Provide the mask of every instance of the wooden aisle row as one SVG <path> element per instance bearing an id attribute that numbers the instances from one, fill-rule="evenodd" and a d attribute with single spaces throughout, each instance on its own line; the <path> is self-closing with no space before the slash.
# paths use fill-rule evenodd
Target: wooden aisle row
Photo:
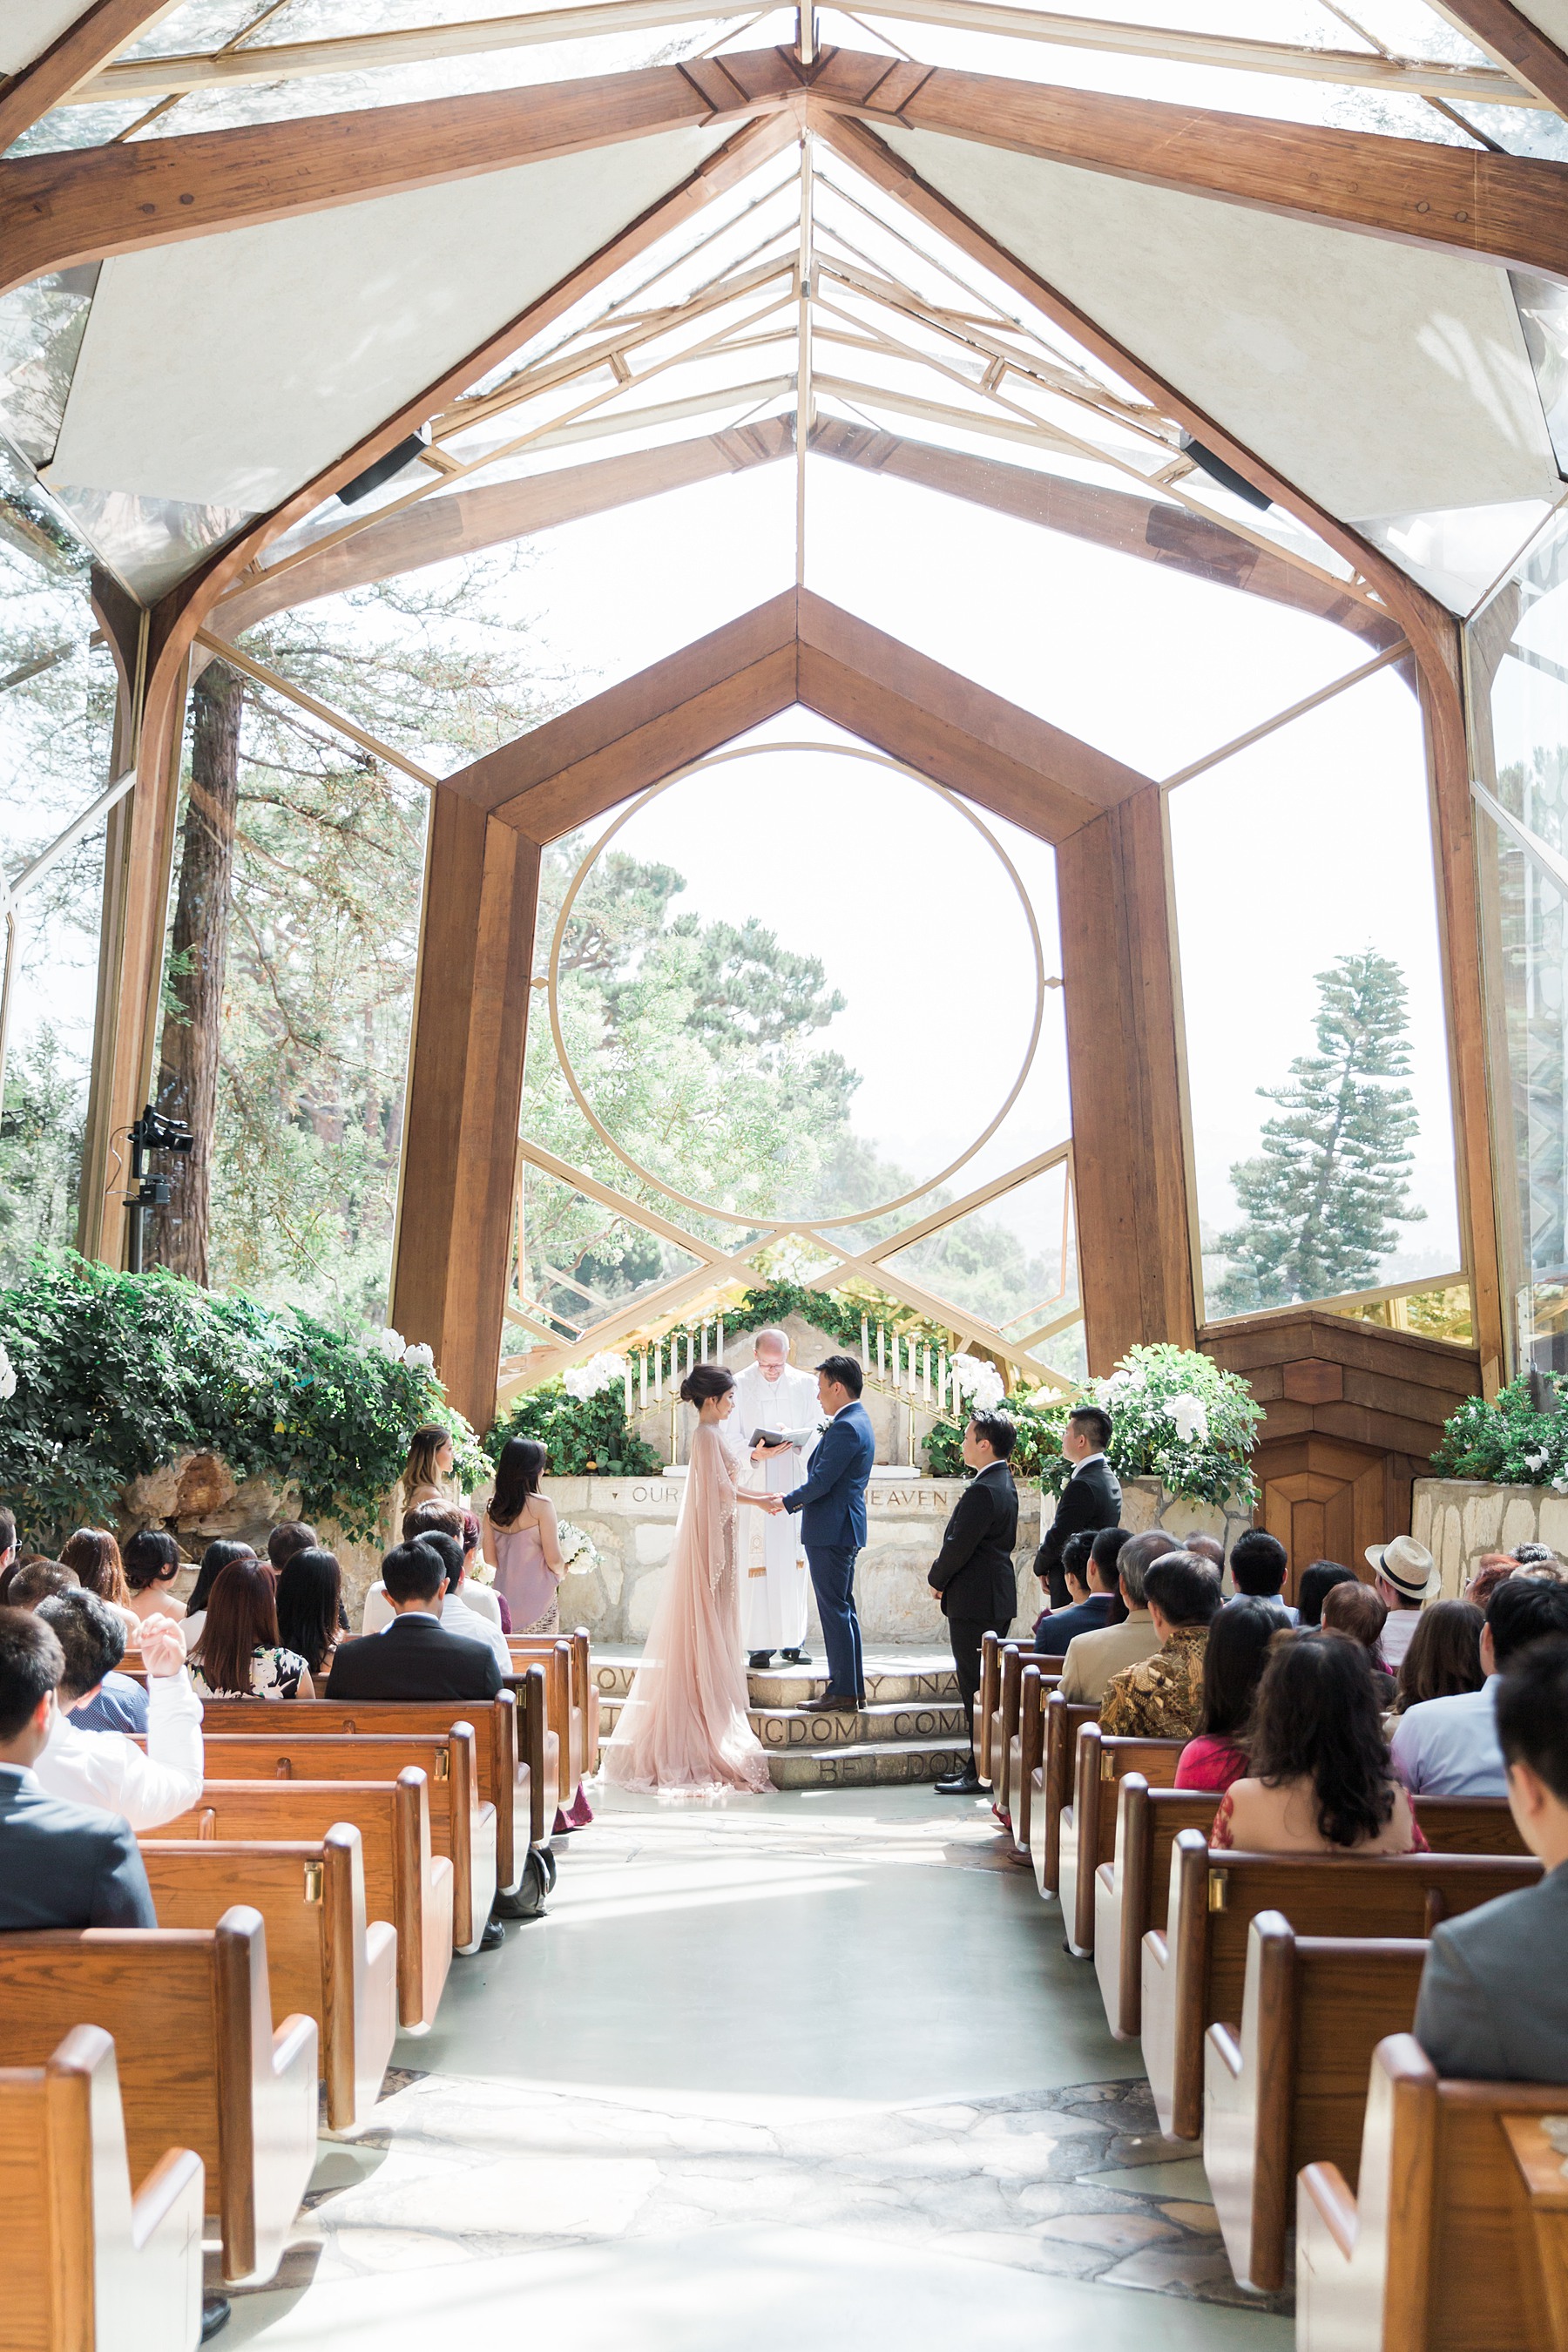
<path id="1" fill-rule="evenodd" d="M 1071 1704 L 1058 1691 L 1061 1662 L 987 1636 L 974 1714 L 975 1754 L 1016 1861 L 1030 1864 L 1041 1897 L 1058 1905 L 1064 1948 L 1094 1966 L 1109 2029 L 1117 2039 L 1140 2039 L 1163 2133 L 1200 2143 L 1226 2253 L 1238 2284 L 1270 2293 L 1288 2283 L 1293 2222 L 1299 2352 L 1568 2352 L 1568 2175 L 1541 2121 L 1568 2108 L 1562 2087 L 1440 2081 L 1410 2031 L 1432 1927 L 1541 1878 L 1502 1799 L 1415 1798 L 1413 1808 L 1431 1852 L 1394 1857 L 1279 1855 L 1208 1847 L 1218 1795 L 1173 1786 L 1184 1741 L 1108 1737 L 1096 1706 Z"/>
<path id="2" fill-rule="evenodd" d="M 321 2123 L 331 2136 L 358 2132 L 371 2119 L 398 2034 L 429 2032 L 455 1956 L 475 1953 L 490 1916 L 535 1916 L 555 1873 L 549 1841 L 598 1758 L 598 1698 L 586 1633 L 510 1640 L 513 1672 L 494 1701 L 205 1703 L 203 1793 L 187 1812 L 139 1839 L 160 1926 L 154 1929 L 0 1934 L 0 2038 L 12 2063 L 0 2075 L 0 2179 L 12 2228 L 14 2339 L 46 2352 L 187 2352 L 200 2337 L 204 2221 L 227 2285 L 261 2285 L 276 2275 L 316 2163 Z"/>

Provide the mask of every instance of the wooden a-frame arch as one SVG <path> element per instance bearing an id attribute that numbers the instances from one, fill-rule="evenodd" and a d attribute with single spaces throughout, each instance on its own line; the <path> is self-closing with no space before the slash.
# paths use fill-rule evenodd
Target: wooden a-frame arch
<path id="1" fill-rule="evenodd" d="M 1090 1369 L 1103 1370 L 1137 1340 L 1196 1339 L 1177 1067 L 1176 1024 L 1159 790 L 1152 781 L 803 589 L 792 590 L 448 778 L 435 791 L 391 1314 L 405 1335 L 430 1344 L 451 1401 L 478 1423 L 489 1419 L 500 1352 L 542 846 L 792 707 L 804 707 L 1057 847 L 1063 884 L 1062 956 L 1078 1191 L 1080 1277 Z"/>

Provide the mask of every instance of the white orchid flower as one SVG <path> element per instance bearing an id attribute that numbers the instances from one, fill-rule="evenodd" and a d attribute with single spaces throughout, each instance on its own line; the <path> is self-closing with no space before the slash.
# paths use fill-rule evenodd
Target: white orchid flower
<path id="1" fill-rule="evenodd" d="M 1190 1393 L 1183 1393 L 1166 1400 L 1164 1410 L 1183 1443 L 1204 1442 L 1208 1434 L 1208 1420 L 1206 1407 L 1201 1399 Z"/>
<path id="2" fill-rule="evenodd" d="M 408 1345 L 404 1350 L 402 1360 L 405 1365 L 415 1370 L 434 1370 L 435 1360 L 432 1348 L 426 1342 Z"/>
<path id="3" fill-rule="evenodd" d="M 405 1344 L 401 1334 L 388 1326 L 380 1332 L 377 1343 L 382 1352 L 389 1360 L 397 1361 L 403 1359 Z"/>
<path id="4" fill-rule="evenodd" d="M 0 1402 L 7 1401 L 15 1394 L 17 1384 L 17 1375 L 4 1343 L 0 1343 Z"/>

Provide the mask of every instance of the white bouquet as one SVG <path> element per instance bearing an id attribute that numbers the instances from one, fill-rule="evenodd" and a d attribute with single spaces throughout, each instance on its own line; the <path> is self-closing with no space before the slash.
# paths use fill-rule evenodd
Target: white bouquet
<path id="1" fill-rule="evenodd" d="M 558 1537 L 567 1573 L 585 1572 L 599 1566 L 600 1557 L 596 1547 L 586 1532 L 572 1523 L 563 1520 L 558 1523 Z"/>
<path id="2" fill-rule="evenodd" d="M 586 1402 L 603 1391 L 625 1383 L 628 1370 L 626 1360 L 612 1351 L 603 1351 L 594 1356 L 585 1365 L 568 1369 L 562 1376 L 568 1395 L 579 1402 Z"/>
<path id="3" fill-rule="evenodd" d="M 951 1358 L 951 1369 L 955 1384 L 974 1411 L 986 1412 L 1000 1404 L 1005 1395 L 1005 1388 L 1001 1375 L 993 1361 L 960 1352 Z"/>

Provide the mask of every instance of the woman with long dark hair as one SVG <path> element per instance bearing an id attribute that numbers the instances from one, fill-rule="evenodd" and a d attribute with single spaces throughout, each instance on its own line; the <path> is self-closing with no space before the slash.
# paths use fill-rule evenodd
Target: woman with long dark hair
<path id="1" fill-rule="evenodd" d="M 1311 1562 L 1302 1574 L 1296 1596 L 1300 1625 L 1315 1629 L 1321 1625 L 1323 1601 L 1328 1591 L 1340 1583 L 1357 1580 L 1353 1570 L 1342 1564 L 1321 1559 Z"/>
<path id="2" fill-rule="evenodd" d="M 538 1490 L 549 1459 L 544 1446 L 533 1439 L 512 1438 L 504 1444 L 498 1464 L 494 1491 L 486 1513 L 483 1556 L 495 1560 L 495 1591 L 508 1604 L 513 1629 L 521 1635 L 550 1634 L 560 1631 L 558 1591 L 565 1571 L 554 1505 Z"/>
<path id="3" fill-rule="evenodd" d="M 1242 1595 L 1224 1605 L 1210 1623 L 1204 1664 L 1202 1731 L 1184 1747 L 1178 1760 L 1174 1785 L 1179 1789 L 1226 1790 L 1248 1769 L 1244 1736 L 1271 1641 L 1288 1623 L 1281 1605 L 1268 1599 Z"/>
<path id="4" fill-rule="evenodd" d="M 256 1558 L 253 1546 L 236 1538 L 217 1538 L 209 1543 L 204 1551 L 195 1583 L 187 1600 L 184 1629 L 187 1651 L 195 1648 L 201 1637 L 212 1587 L 220 1570 L 237 1559 Z"/>
<path id="5" fill-rule="evenodd" d="M 75 1530 L 60 1549 L 59 1561 L 73 1571 L 81 1589 L 91 1591 L 115 1612 L 125 1629 L 128 1641 L 139 1640 L 142 1618 L 132 1607 L 118 1540 L 110 1530 L 83 1528 Z M 106 1727 L 95 1724 L 89 1727 L 125 1727 L 119 1725 Z"/>
<path id="6" fill-rule="evenodd" d="M 766 1493 L 736 1488 L 733 1465 L 720 1430 L 734 1408 L 734 1379 L 721 1365 L 704 1363 L 692 1367 L 680 1389 L 681 1399 L 695 1407 L 698 1417 L 668 1568 L 639 1666 L 605 1754 L 606 1779 L 638 1790 L 701 1794 L 730 1789 L 763 1792 L 772 1786 L 765 1753 L 751 1727 L 741 1627 L 736 1548 L 737 1505 L 768 1505 Z"/>
<path id="7" fill-rule="evenodd" d="M 1223 1798 L 1210 1837 L 1210 1845 L 1258 1852 L 1394 1854 L 1426 1849 L 1405 1791 L 1392 1774 L 1370 1661 L 1359 1642 L 1292 1631 L 1276 1637 L 1264 1667 L 1248 1730 L 1248 1773 L 1236 1780 Z"/>
<path id="8" fill-rule="evenodd" d="M 1423 1611 L 1399 1668 L 1394 1712 L 1401 1714 L 1427 1700 L 1480 1690 L 1486 1678 L 1480 1657 L 1480 1636 L 1486 1621 L 1482 1609 L 1468 1600 L 1445 1600 L 1428 1604 Z"/>
<path id="9" fill-rule="evenodd" d="M 281 1643 L 278 1626 L 273 1580 L 269 1568 L 253 1556 L 235 1559 L 220 1570 L 212 1586 L 201 1640 L 192 1664 L 192 1682 L 203 1696 L 274 1700 L 314 1697 L 314 1688 L 305 1657 Z"/>
<path id="10" fill-rule="evenodd" d="M 323 1548 L 310 1547 L 293 1554 L 277 1576 L 275 1601 L 279 1643 L 304 1659 L 313 1680 L 323 1680 L 331 1669 L 341 1633 L 342 1574 L 338 1558 Z"/>

